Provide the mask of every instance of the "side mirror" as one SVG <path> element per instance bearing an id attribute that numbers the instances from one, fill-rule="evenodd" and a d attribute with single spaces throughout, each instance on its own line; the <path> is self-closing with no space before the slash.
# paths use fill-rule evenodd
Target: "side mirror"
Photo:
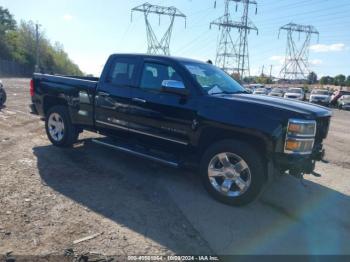
<path id="1" fill-rule="evenodd" d="M 183 82 L 174 80 L 163 80 L 162 83 L 162 92 L 175 94 L 182 95 L 188 95 L 188 91 L 185 86 Z"/>

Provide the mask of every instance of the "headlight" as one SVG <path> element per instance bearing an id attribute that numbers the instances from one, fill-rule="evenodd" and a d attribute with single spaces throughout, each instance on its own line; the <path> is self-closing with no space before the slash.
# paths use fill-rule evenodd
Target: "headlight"
<path id="1" fill-rule="evenodd" d="M 316 132 L 316 121 L 312 120 L 290 119 L 288 123 L 286 134 L 286 138 L 285 143 L 284 152 L 290 154 L 308 154 L 312 153 L 312 149 L 314 144 L 314 139 Z"/>

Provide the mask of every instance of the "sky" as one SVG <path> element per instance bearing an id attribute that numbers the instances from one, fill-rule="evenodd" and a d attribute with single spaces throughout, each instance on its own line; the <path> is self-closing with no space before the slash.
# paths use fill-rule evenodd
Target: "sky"
<path id="1" fill-rule="evenodd" d="M 46 35 L 53 43 L 57 41 L 63 44 L 65 50 L 73 61 L 81 68 L 84 73 L 99 75 L 108 56 L 113 53 L 145 53 L 147 49 L 146 31 L 143 14 L 135 12 L 131 21 L 131 9 L 147 1 L 152 4 L 167 6 L 175 6 L 187 16 L 186 27 L 183 19 L 176 19 L 171 39 L 170 48 L 171 55 L 194 58 L 206 61 L 210 59 L 215 61 L 218 33 L 218 28 L 209 28 L 209 23 L 224 14 L 224 0 L 218 0 L 214 9 L 214 0 L 93 0 L 0 0 L 0 5 L 9 9 L 17 21 L 24 20 L 31 20 L 40 24 Z M 256 75 L 261 73 L 264 66 L 264 73 L 268 74 L 272 64 L 272 74 L 277 76 L 282 67 L 287 43 L 286 33 L 282 31 L 278 38 L 279 27 L 291 22 L 308 25 L 313 25 L 320 33 L 319 40 L 315 37 L 311 39 L 311 43 L 309 57 L 310 69 L 316 72 L 318 76 L 343 74 L 350 75 L 350 35 L 349 31 L 350 23 L 350 0 L 257 0 L 258 6 L 257 15 L 254 7 L 250 9 L 249 17 L 259 30 L 259 34 L 252 32 L 248 36 L 251 75 Z M 169 21 L 169 17 L 163 16 L 160 20 L 160 26 L 158 16 L 152 16 L 151 20 L 154 30 L 158 37 L 163 34 Z M 239 6 L 236 13 L 234 3 L 231 7 L 232 18 L 239 21 L 243 7 Z M 299 41 L 297 34 L 295 38 L 297 44 L 302 43 L 302 35 Z M 232 37 L 237 38 L 237 31 L 232 31 Z"/>

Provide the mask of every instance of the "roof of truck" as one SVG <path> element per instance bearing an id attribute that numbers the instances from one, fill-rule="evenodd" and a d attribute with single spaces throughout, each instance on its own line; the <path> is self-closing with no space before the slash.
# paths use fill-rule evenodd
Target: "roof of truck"
<path id="1" fill-rule="evenodd" d="M 116 54 L 112 54 L 112 56 L 133 56 L 140 57 L 155 58 L 155 59 L 159 58 L 168 60 L 172 60 L 180 62 L 193 62 L 206 63 L 203 61 L 189 58 L 173 56 L 161 55 L 155 55 L 140 53 L 114 53 Z"/>

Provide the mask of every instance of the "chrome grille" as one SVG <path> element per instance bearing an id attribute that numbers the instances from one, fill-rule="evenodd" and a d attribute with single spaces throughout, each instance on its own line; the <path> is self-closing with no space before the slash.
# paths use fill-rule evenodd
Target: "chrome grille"
<path id="1" fill-rule="evenodd" d="M 330 117 L 322 117 L 324 118 L 319 118 L 315 121 L 317 121 L 316 141 L 317 142 L 322 142 L 323 139 L 327 137 L 328 131 L 329 129 Z"/>

